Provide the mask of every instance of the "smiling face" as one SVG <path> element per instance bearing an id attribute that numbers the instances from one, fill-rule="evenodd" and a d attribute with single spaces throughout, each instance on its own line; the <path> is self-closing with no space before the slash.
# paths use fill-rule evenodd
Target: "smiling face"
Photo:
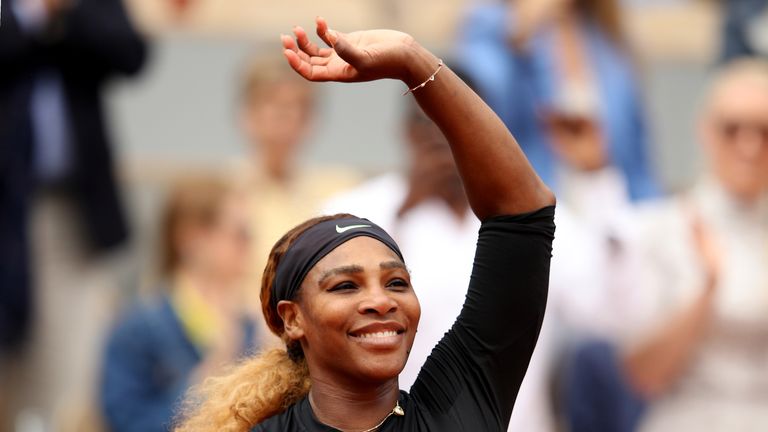
<path id="1" fill-rule="evenodd" d="M 285 331 L 289 338 L 300 341 L 312 376 L 322 375 L 340 381 L 373 384 L 396 378 L 404 367 L 414 339 L 420 316 L 420 306 L 410 283 L 410 276 L 403 263 L 393 251 L 377 240 L 367 237 L 356 237 L 343 244 L 321 259 L 304 279 L 297 301 L 281 301 L 278 308 L 285 324 Z"/>

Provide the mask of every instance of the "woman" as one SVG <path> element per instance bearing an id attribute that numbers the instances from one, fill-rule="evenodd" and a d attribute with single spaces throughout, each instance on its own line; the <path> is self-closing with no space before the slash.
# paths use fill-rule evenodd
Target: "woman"
<path id="1" fill-rule="evenodd" d="M 281 37 L 288 61 L 299 74 L 312 81 L 358 82 L 389 78 L 402 80 L 449 140 L 474 213 L 482 221 L 474 271 L 464 309 L 454 325 L 430 356 L 409 393 L 399 391 L 398 376 L 405 364 L 419 322 L 420 308 L 399 249 L 387 234 L 370 221 L 343 214 L 312 219 L 289 231 L 273 248 L 266 267 L 261 290 L 263 312 L 270 328 L 286 342 L 286 349 L 274 350 L 246 362 L 224 378 L 209 381 L 190 401 L 189 413 L 177 431 L 309 431 L 340 430 L 351 431 L 504 430 L 534 346 L 545 308 L 551 243 L 553 235 L 554 196 L 537 176 L 504 125 L 482 101 L 438 59 L 406 34 L 385 29 L 344 34 L 330 30 L 323 18 L 317 18 L 317 33 L 331 48 L 321 48 L 310 42 L 303 28 L 294 28 L 296 39 Z"/>
<path id="2" fill-rule="evenodd" d="M 506 0 L 475 7 L 470 10 L 461 27 L 457 51 L 464 67 L 478 86 L 483 97 L 520 140 L 522 148 L 541 177 L 563 197 L 563 186 L 579 179 L 577 174 L 608 166 L 617 167 L 621 186 L 632 200 L 654 197 L 659 191 L 648 154 L 649 140 L 637 80 L 621 23 L 620 6 L 618 0 Z"/>
<path id="3" fill-rule="evenodd" d="M 241 194 L 220 178 L 203 176 L 181 180 L 171 191 L 162 217 L 160 257 L 165 286 L 159 298 L 135 308 L 119 321 L 109 337 L 105 355 L 100 398 L 105 420 L 112 432 L 137 432 L 166 431 L 172 422 L 175 406 L 189 386 L 216 372 L 221 365 L 230 362 L 254 347 L 254 326 L 243 310 L 241 283 L 249 262 L 250 239 L 247 207 L 243 204 Z"/>

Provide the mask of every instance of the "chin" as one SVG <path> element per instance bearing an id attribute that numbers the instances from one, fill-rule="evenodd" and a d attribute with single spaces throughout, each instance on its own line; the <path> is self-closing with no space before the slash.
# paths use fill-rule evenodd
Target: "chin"
<path id="1" fill-rule="evenodd" d="M 379 359 L 368 362 L 362 367 L 361 373 L 366 381 L 375 382 L 384 382 L 398 377 L 405 365 L 405 360 L 401 358 L 388 360 L 384 359 Z"/>

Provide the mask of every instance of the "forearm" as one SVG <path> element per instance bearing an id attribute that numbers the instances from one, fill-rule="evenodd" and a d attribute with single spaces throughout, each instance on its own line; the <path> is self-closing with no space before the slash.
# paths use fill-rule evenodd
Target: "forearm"
<path id="1" fill-rule="evenodd" d="M 696 350 L 705 332 L 712 313 L 714 290 L 706 289 L 699 298 L 679 315 L 663 326 L 659 332 L 649 338 L 647 342 L 641 345 L 626 358 L 625 365 L 631 381 L 634 387 L 645 396 L 652 397 L 662 394 L 685 370 Z"/>
<path id="2" fill-rule="evenodd" d="M 449 141 L 473 211 L 482 220 L 495 215 L 524 213 L 554 204 L 554 196 L 536 174 L 512 135 L 494 112 L 445 65 L 435 79 L 413 93 L 422 109 L 440 128 Z M 415 87 L 433 74 L 438 66 L 438 59 L 417 44 L 413 44 L 408 55 L 407 72 L 403 80 L 411 88 Z"/>

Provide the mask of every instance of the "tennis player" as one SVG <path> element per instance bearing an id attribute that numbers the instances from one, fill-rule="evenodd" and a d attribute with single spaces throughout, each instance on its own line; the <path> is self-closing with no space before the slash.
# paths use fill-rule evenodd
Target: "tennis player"
<path id="1" fill-rule="evenodd" d="M 487 105 L 444 64 L 407 34 L 386 29 L 344 33 L 329 29 L 325 19 L 317 18 L 317 34 L 330 48 L 311 43 L 304 29 L 296 26 L 293 37 L 282 36 L 285 57 L 296 72 L 310 81 L 362 82 L 384 79 L 399 79 L 449 140 L 472 210 L 482 223 L 466 301 L 460 315 L 426 361 L 409 392 L 399 389 L 398 376 L 405 364 L 419 324 L 418 287 L 412 287 L 406 261 L 393 239 L 373 222 L 347 214 L 319 217 L 305 222 L 286 233 L 272 249 L 262 278 L 261 295 L 263 312 L 269 327 L 286 345 L 245 361 L 228 375 L 210 380 L 189 398 L 176 431 L 505 431 L 519 389 L 535 346 L 546 305 L 555 198 L 533 170 L 511 134 Z"/>

